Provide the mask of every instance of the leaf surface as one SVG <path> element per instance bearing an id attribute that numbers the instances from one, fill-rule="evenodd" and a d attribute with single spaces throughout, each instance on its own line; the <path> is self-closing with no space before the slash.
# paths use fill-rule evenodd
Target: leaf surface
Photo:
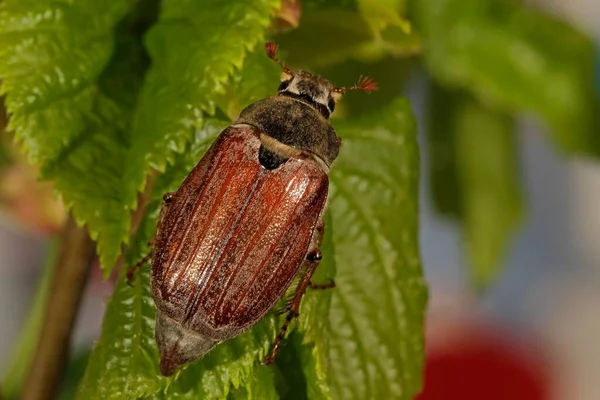
<path id="1" fill-rule="evenodd" d="M 420 389 L 423 363 L 423 325 L 427 294 L 423 279 L 418 250 L 417 200 L 418 196 L 418 153 L 415 122 L 407 100 L 399 99 L 375 113 L 335 124 L 336 130 L 343 141 L 340 156 L 331 172 L 331 195 L 330 200 L 335 248 L 336 287 L 333 293 L 328 325 L 330 364 L 328 371 L 333 395 L 337 399 L 391 398 L 412 399 Z"/>
<path id="2" fill-rule="evenodd" d="M 125 157 L 130 106 L 122 95 L 111 90 L 111 82 L 122 80 L 128 82 L 125 86 L 134 93 L 140 78 L 122 71 L 116 76 L 110 66 L 122 62 L 120 49 L 127 48 L 126 70 L 140 70 L 139 49 L 124 36 L 115 42 L 114 30 L 118 31 L 119 22 L 128 11 L 128 1 L 114 1 L 107 5 L 93 0 L 66 2 L 7 0 L 0 5 L 0 73 L 2 77 L 2 93 L 6 94 L 6 106 L 11 115 L 9 126 L 25 150 L 30 162 L 40 165 L 43 179 L 55 179 L 57 189 L 66 204 L 73 207 L 74 216 L 80 224 L 87 223 L 92 237 L 96 239 L 105 265 L 110 265 L 115 261 L 122 238 L 127 233 L 129 216 L 121 201 L 120 176 Z"/>

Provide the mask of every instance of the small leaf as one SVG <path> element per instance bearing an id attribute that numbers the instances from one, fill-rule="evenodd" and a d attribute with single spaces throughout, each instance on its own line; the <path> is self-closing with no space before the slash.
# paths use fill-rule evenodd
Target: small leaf
<path id="1" fill-rule="evenodd" d="M 112 58 L 114 46 L 113 29 L 127 12 L 127 1 L 114 1 L 107 5 L 91 0 L 84 0 L 73 3 L 6 0 L 0 6 L 0 75 L 3 79 L 2 90 L 6 95 L 6 105 L 11 115 L 9 126 L 26 151 L 30 162 L 40 164 L 44 179 L 56 179 L 56 187 L 66 204 L 73 207 L 73 213 L 80 224 L 87 223 L 91 234 L 96 240 L 105 265 L 111 265 L 116 258 L 121 239 L 127 231 L 129 216 L 120 199 L 120 178 L 125 153 L 124 144 L 127 133 L 127 106 L 103 85 L 114 76 L 104 70 L 108 63 L 117 61 L 121 54 L 118 50 Z M 127 70 L 137 70 L 134 47 L 129 46 Z M 120 71 L 119 77 L 124 79 L 130 76 Z M 131 81 L 135 87 L 135 77 Z"/>
<path id="2" fill-rule="evenodd" d="M 455 91 L 445 90 L 441 85 L 431 83 L 429 89 L 427 114 L 427 147 L 428 154 L 427 161 L 429 169 L 429 184 L 434 205 L 437 212 L 445 216 L 461 219 L 463 215 L 463 191 L 460 186 L 461 182 L 459 177 L 457 153 L 455 143 L 455 137 L 458 133 L 455 128 L 455 118 L 460 107 L 461 103 L 456 101 Z"/>
<path id="3" fill-rule="evenodd" d="M 472 279 L 476 287 L 485 288 L 497 274 L 501 259 L 505 254 L 511 237 L 523 214 L 518 164 L 516 134 L 514 120 L 487 108 L 476 101 L 467 100 L 457 118 L 456 124 L 457 156 L 460 178 L 462 182 L 463 194 L 464 226 L 467 250 L 471 260 L 473 274 Z"/>
<path id="4" fill-rule="evenodd" d="M 391 25 L 384 29 L 375 31 L 362 14 L 358 10 L 323 7 L 325 8 L 312 8 L 305 11 L 298 29 L 277 36 L 277 41 L 283 50 L 288 51 L 283 57 L 291 66 L 318 68 L 326 67 L 348 60 L 356 60 L 370 62 L 378 61 L 389 55 L 396 57 L 405 57 L 420 52 L 421 46 L 420 37 L 414 34 L 408 34 L 404 32 L 397 26 Z"/>
<path id="5" fill-rule="evenodd" d="M 446 183 L 438 193 L 448 195 L 437 199 L 445 210 L 450 208 L 444 205 L 447 198 L 452 199 L 451 215 L 457 216 L 462 223 L 466 242 L 466 248 L 472 272 L 472 280 L 476 288 L 484 289 L 496 275 L 510 238 L 521 219 L 523 212 L 516 137 L 516 128 L 514 119 L 493 110 L 479 102 L 467 93 L 446 90 L 438 87 L 433 92 L 434 96 L 430 113 L 435 119 L 435 123 L 430 124 L 430 140 L 431 146 L 438 149 L 436 154 L 444 153 L 447 158 L 446 166 L 453 171 L 455 186 Z M 432 182 L 440 185 L 443 181 L 442 169 L 438 168 L 438 179 Z M 446 135 L 443 141 L 436 140 Z"/>
<path id="6" fill-rule="evenodd" d="M 419 259 L 417 210 L 418 188 L 418 153 L 415 122 L 407 100 L 396 100 L 386 108 L 375 113 L 335 124 L 336 130 L 343 141 L 341 152 L 331 173 L 330 209 L 333 221 L 333 241 L 335 245 L 336 287 L 333 291 L 328 330 L 331 362 L 327 372 L 330 378 L 333 397 L 337 399 L 382 399 L 391 398 L 412 399 L 420 389 L 423 363 L 423 325 L 427 294 Z"/>
<path id="7" fill-rule="evenodd" d="M 593 66 L 594 46 L 590 40 L 564 23 L 510 0 L 483 2 L 479 0 L 437 0 L 416 2 L 421 30 L 428 43 L 425 54 L 428 69 L 435 78 L 447 86 L 463 88 L 472 92 L 482 101 L 506 113 L 531 112 L 544 118 L 552 130 L 554 140 L 564 151 L 598 153 L 598 100 L 593 91 Z"/>

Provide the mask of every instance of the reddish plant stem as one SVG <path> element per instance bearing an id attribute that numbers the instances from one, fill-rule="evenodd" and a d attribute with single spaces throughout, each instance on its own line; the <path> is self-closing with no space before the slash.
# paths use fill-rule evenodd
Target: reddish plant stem
<path id="1" fill-rule="evenodd" d="M 42 330 L 35 355 L 23 389 L 21 400 L 38 400 L 55 398 L 61 381 L 63 370 L 67 361 L 71 335 L 84 290 L 90 265 L 95 256 L 95 246 L 86 229 L 77 226 L 72 216 L 69 217 L 64 230 L 60 252 L 52 281 L 50 293 L 46 308 Z"/>

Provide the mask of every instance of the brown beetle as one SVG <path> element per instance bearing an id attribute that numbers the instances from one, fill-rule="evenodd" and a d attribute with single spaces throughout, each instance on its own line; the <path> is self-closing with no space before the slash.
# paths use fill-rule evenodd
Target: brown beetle
<path id="1" fill-rule="evenodd" d="M 166 193 L 152 253 L 151 279 L 152 293 L 157 308 L 156 321 L 156 337 L 161 357 L 160 368 L 163 375 L 170 375 L 183 365 L 200 358 L 218 343 L 241 334 L 260 321 L 284 294 L 298 274 L 303 273 L 286 310 L 287 318 L 264 364 L 273 362 L 289 324 L 298 315 L 301 298 L 309 285 L 319 289 L 334 285 L 312 285 L 311 278 L 322 256 L 319 248 L 323 233 L 323 217 L 328 191 L 328 172 L 339 151 L 340 142 L 328 120 L 336 102 L 346 90 L 360 90 L 369 92 L 377 88 L 373 80 L 361 78 L 356 86 L 336 88 L 327 80 L 305 71 L 290 72 L 277 58 L 277 46 L 269 41 L 266 45 L 267 55 L 281 65 L 283 73 L 277 96 L 261 100 L 244 109 L 235 123 L 225 129 L 175 193 Z M 128 274 L 130 279 L 137 265 Z"/>

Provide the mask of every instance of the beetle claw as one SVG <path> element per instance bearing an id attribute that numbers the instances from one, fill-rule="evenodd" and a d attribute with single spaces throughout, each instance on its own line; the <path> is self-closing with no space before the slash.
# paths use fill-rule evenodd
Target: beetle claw
<path id="1" fill-rule="evenodd" d="M 285 305 L 283 307 L 276 311 L 276 315 L 281 315 L 286 314 L 291 311 L 292 311 L 292 300 L 294 299 L 289 299 L 291 300 L 287 300 Z"/>
<path id="2" fill-rule="evenodd" d="M 330 282 L 325 284 L 316 284 L 311 281 L 309 284 L 310 288 L 316 290 L 323 290 L 333 288 L 337 287 L 336 286 L 335 281 L 332 279 L 330 279 Z"/>
<path id="3" fill-rule="evenodd" d="M 264 366 L 267 366 L 272 364 L 275 360 L 274 357 L 270 356 L 266 358 L 260 363 Z"/>
<path id="4" fill-rule="evenodd" d="M 135 272 L 143 265 L 152 257 L 152 252 L 151 252 L 145 256 L 137 263 L 133 266 L 127 270 L 126 275 L 127 284 L 131 287 L 133 281 Z"/>
<path id="5" fill-rule="evenodd" d="M 172 202 L 174 194 L 176 194 L 173 192 L 168 192 L 163 195 L 163 203 L 168 205 L 169 204 Z"/>
<path id="6" fill-rule="evenodd" d="M 322 260 L 322 254 L 319 249 L 317 249 L 312 251 L 307 255 L 307 257 L 308 261 L 312 262 L 316 262 Z"/>

